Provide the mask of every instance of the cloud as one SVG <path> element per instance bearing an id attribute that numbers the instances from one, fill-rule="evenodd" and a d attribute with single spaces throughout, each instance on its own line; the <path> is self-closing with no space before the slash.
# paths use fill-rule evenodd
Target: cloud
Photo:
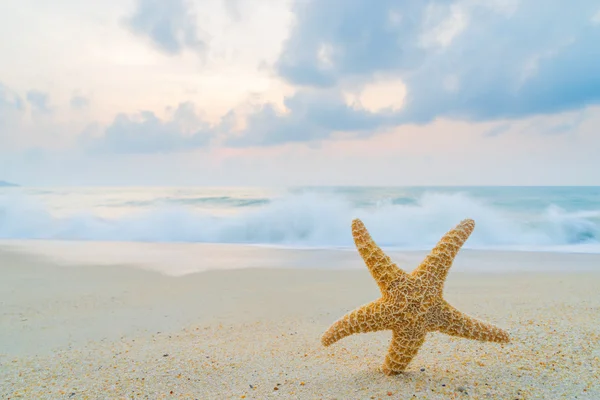
<path id="1" fill-rule="evenodd" d="M 241 16 L 240 5 L 240 0 L 223 0 L 223 4 L 226 10 L 229 15 L 234 21 L 238 22 L 241 20 L 242 14 Z"/>
<path id="2" fill-rule="evenodd" d="M 16 115 L 14 114 L 21 114 L 24 110 L 24 103 L 20 96 L 19 96 L 4 85 L 0 82 L 0 126 L 7 123 Z"/>
<path id="3" fill-rule="evenodd" d="M 503 134 L 507 132 L 511 129 L 511 124 L 507 123 L 504 123 L 493 127 L 486 131 L 485 131 L 483 135 L 487 137 L 495 137 Z"/>
<path id="4" fill-rule="evenodd" d="M 170 118 L 163 120 L 150 111 L 143 111 L 134 115 L 129 115 L 122 113 L 118 114 L 110 125 L 103 130 L 99 136 L 95 133 L 100 129 L 92 124 L 87 130 L 82 133 L 81 144 L 89 151 L 99 153 L 139 154 L 148 153 L 166 153 L 206 147 L 217 132 L 217 129 L 201 119 L 199 115 L 195 112 L 193 104 L 187 102 L 181 104 L 171 112 Z"/>
<path id="5" fill-rule="evenodd" d="M 346 76 L 371 76 L 378 71 L 394 71 L 412 66 L 417 63 L 421 52 L 416 45 L 416 33 L 423 17 L 424 9 L 420 1 L 408 1 L 402 3 L 402 8 L 398 7 L 399 3 L 392 0 L 381 0 L 376 2 L 351 0 L 332 0 L 325 2 L 314 1 L 308 2 L 296 2 L 295 11 L 297 22 L 284 46 L 282 53 L 276 65 L 279 74 L 293 84 L 329 87 L 336 85 L 340 79 Z"/>
<path id="6" fill-rule="evenodd" d="M 569 134 L 572 140 L 582 130 L 582 126 L 589 124 L 598 115 L 600 115 L 598 106 L 592 106 L 573 111 L 569 111 L 548 115 L 534 116 L 530 118 L 514 121 L 504 122 L 494 125 L 483 133 L 483 137 L 493 137 L 510 134 L 512 132 L 522 135 L 533 136 L 545 136 L 562 135 Z"/>
<path id="7" fill-rule="evenodd" d="M 317 141 L 330 138 L 335 132 L 361 132 L 375 130 L 394 123 L 394 113 L 372 113 L 362 108 L 349 106 L 345 102 L 341 93 L 335 91 L 325 92 L 305 90 L 284 99 L 286 112 L 280 112 L 272 104 L 265 104 L 249 115 L 246 122 L 246 127 L 235 136 L 230 137 L 226 144 L 233 147 L 254 146 L 268 146 L 291 142 L 304 142 Z"/>
<path id="8" fill-rule="evenodd" d="M 28 102 L 31 106 L 33 111 L 38 113 L 47 114 L 53 112 L 49 104 L 49 96 L 47 93 L 36 90 L 31 90 L 26 93 L 26 98 Z"/>
<path id="9" fill-rule="evenodd" d="M 532 119 L 529 123 L 522 126 L 520 133 L 531 134 L 556 135 L 562 135 L 568 133 L 572 134 L 581 130 L 581 126 L 589 121 L 595 113 L 592 107 L 584 109 L 557 114 L 544 118 L 537 117 Z"/>
<path id="10" fill-rule="evenodd" d="M 156 48 L 169 55 L 180 55 L 186 48 L 204 56 L 208 46 L 201 36 L 201 30 L 197 27 L 196 19 L 187 0 L 137 0 L 137 7 L 133 14 L 124 20 L 126 26 L 135 34 L 147 37 Z"/>
<path id="11" fill-rule="evenodd" d="M 20 96 L 19 96 L 7 87 L 0 83 L 0 149 L 7 149 L 13 145 L 15 140 L 14 139 L 19 137 L 18 126 L 24 112 L 24 103 Z"/>
<path id="12" fill-rule="evenodd" d="M 84 109 L 88 107 L 90 103 L 90 100 L 86 97 L 78 95 L 74 95 L 70 100 L 70 105 L 72 109 L 76 110 L 80 110 Z"/>
<path id="13" fill-rule="evenodd" d="M 400 77 L 407 85 L 406 107 L 401 114 L 403 121 L 424 123 L 440 117 L 482 121 L 504 118 L 514 118 L 572 110 L 600 102 L 600 33 L 600 24 L 594 23 L 598 10 L 596 1 L 582 0 L 569 7 L 559 0 L 537 1 L 498 0 L 483 2 L 473 0 L 447 1 L 440 0 L 427 2 L 412 0 L 400 3 L 392 0 L 371 1 L 365 0 L 333 0 L 325 1 L 297 2 L 295 9 L 297 21 L 275 66 L 279 74 L 291 84 L 324 88 L 343 87 L 348 81 L 368 83 L 379 73 Z"/>
<path id="14" fill-rule="evenodd" d="M 56 121 L 53 111 L 49 104 L 49 94 L 32 89 L 26 93 L 24 98 L 4 85 L 0 83 L 0 151 L 10 152 L 36 145 L 59 145 L 62 139 L 61 135 L 69 128 L 68 124 L 61 124 Z"/>
<path id="15" fill-rule="evenodd" d="M 91 152 L 100 153 L 135 154 L 170 153 L 205 147 L 219 142 L 227 147 L 272 146 L 293 142 L 316 142 L 331 138 L 336 132 L 351 133 L 355 136 L 396 124 L 396 114 L 390 111 L 372 112 L 358 105 L 348 105 L 342 93 L 337 91 L 322 91 L 304 90 L 284 99 L 285 111 L 281 111 L 271 104 L 253 106 L 242 129 L 236 129 L 240 120 L 239 109 L 232 109 L 215 124 L 210 124 L 201 118 L 191 102 L 182 103 L 175 109 L 167 109 L 169 116 L 162 119 L 150 111 L 144 111 L 131 115 L 123 113 L 118 114 L 109 126 L 90 125 L 80 134 L 80 145 Z"/>
<path id="16" fill-rule="evenodd" d="M 575 130 L 577 130 L 586 119 L 586 115 L 582 112 L 572 119 L 552 126 L 546 129 L 544 133 L 549 134 L 562 134 L 572 132 Z"/>

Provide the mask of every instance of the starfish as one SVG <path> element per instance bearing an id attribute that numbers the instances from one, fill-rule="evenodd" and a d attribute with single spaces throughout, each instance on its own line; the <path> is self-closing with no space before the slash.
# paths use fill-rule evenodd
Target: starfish
<path id="1" fill-rule="evenodd" d="M 445 279 L 456 255 L 475 227 L 474 220 L 465 219 L 453 229 L 446 233 L 420 265 L 410 274 L 399 268 L 379 247 L 370 236 L 364 225 L 358 218 L 352 221 L 352 231 L 355 244 L 360 254 L 380 289 L 382 296 L 378 299 L 354 310 L 336 321 L 322 336 L 322 345 L 328 346 L 349 335 L 384 330 L 393 330 L 392 339 L 382 369 L 387 376 L 403 372 L 414 357 L 424 342 L 427 333 L 436 331 L 455 336 L 482 341 L 505 343 L 510 341 L 508 333 L 502 329 L 469 316 L 459 311 L 446 302 L 442 296 Z"/>

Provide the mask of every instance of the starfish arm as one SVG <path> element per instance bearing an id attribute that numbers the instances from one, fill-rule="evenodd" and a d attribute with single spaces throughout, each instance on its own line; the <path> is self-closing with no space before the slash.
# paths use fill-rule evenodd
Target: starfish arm
<path id="1" fill-rule="evenodd" d="M 463 313 L 446 303 L 440 311 L 438 320 L 439 324 L 436 330 L 443 333 L 453 336 L 476 340 L 502 343 L 506 343 L 510 342 L 509 334 L 504 330 L 491 324 L 479 320 Z"/>
<path id="2" fill-rule="evenodd" d="M 382 368 L 383 372 L 387 375 L 393 375 L 403 372 L 418 352 L 424 342 L 426 334 L 425 330 L 420 329 L 416 327 L 410 327 L 410 329 L 398 330 L 394 330 L 392 338 L 386 358 Z"/>
<path id="3" fill-rule="evenodd" d="M 373 240 L 363 223 L 358 219 L 352 220 L 352 232 L 355 244 L 359 253 L 363 259 L 373 277 L 382 291 L 385 291 L 388 283 L 398 278 L 402 275 L 408 275 L 403 271 L 394 263 L 390 259 Z"/>
<path id="4" fill-rule="evenodd" d="M 328 346 L 347 336 L 357 333 L 361 333 L 372 332 L 386 329 L 386 310 L 381 300 L 377 300 L 356 309 L 345 315 L 333 324 L 323 335 L 321 341 L 324 346 Z"/>
<path id="5" fill-rule="evenodd" d="M 429 281 L 429 286 L 436 288 L 440 293 L 449 270 L 455 257 L 472 232 L 475 226 L 475 222 L 470 219 L 465 219 L 454 228 L 445 234 L 432 250 L 422 263 L 415 269 L 412 275 L 418 278 Z"/>

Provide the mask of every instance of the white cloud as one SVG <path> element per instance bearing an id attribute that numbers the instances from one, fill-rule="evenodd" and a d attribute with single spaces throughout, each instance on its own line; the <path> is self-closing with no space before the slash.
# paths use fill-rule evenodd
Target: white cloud
<path id="1" fill-rule="evenodd" d="M 396 27 L 402 23 L 403 17 L 402 13 L 396 10 L 390 10 L 388 14 L 388 25 L 391 29 L 392 28 Z"/>
<path id="2" fill-rule="evenodd" d="M 330 68 L 333 66 L 333 62 L 332 58 L 333 54 L 333 48 L 330 44 L 324 43 L 319 46 L 317 55 L 317 59 L 319 63 L 319 68 Z"/>
<path id="3" fill-rule="evenodd" d="M 467 10 L 459 4 L 454 4 L 449 7 L 433 3 L 428 6 L 423 23 L 424 27 L 420 40 L 423 47 L 448 47 L 456 37 L 465 30 L 468 24 L 468 17 Z"/>
<path id="4" fill-rule="evenodd" d="M 82 138 L 82 145 L 92 152 L 125 154 L 168 153 L 206 147 L 216 134 L 216 128 L 205 122 L 192 103 L 181 103 L 177 108 L 168 110 L 168 117 L 161 119 L 152 112 L 144 111 L 134 115 L 120 114 L 116 116 L 112 123 L 99 133 L 97 127 L 93 127 Z"/>
<path id="5" fill-rule="evenodd" d="M 452 185 L 587 184 L 599 184 L 597 173 L 600 163 L 597 153 L 600 143 L 597 128 L 600 122 L 600 108 L 590 109 L 586 120 L 575 126 L 569 135 L 547 135 L 541 129 L 575 121 L 578 115 L 563 115 L 550 118 L 542 117 L 514 122 L 501 133 L 493 137 L 482 136 L 494 126 L 489 123 L 467 123 L 442 119 L 427 125 L 409 125 L 394 129 L 385 134 L 364 139 L 325 142 L 319 147 L 288 145 L 255 149 L 233 149 L 221 148 L 210 151 L 193 151 L 181 153 L 124 155 L 107 154 L 93 158 L 67 152 L 38 151 L 28 155 L 11 154 L 0 157 L 0 171 L 5 172 L 4 179 L 30 185 L 82 185 L 295 185 L 336 184 L 425 185 L 448 184 Z"/>
<path id="6" fill-rule="evenodd" d="M 600 24 L 600 8 L 592 17 L 591 19 L 592 23 L 596 24 Z"/>
<path id="7" fill-rule="evenodd" d="M 485 131 L 478 122 L 453 122 L 443 119 L 464 115 L 472 121 L 511 118 L 517 120 L 538 113 L 554 113 L 595 103 L 595 37 L 600 19 L 596 4 L 578 3 L 559 25 L 548 23 L 561 17 L 561 3 L 508 0 L 464 0 L 426 9 L 422 1 L 405 2 L 400 10 L 395 1 L 363 1 L 344 8 L 345 2 L 306 2 L 307 13 L 299 13 L 305 2 L 277 1 L 226 0 L 188 0 L 194 16 L 187 24 L 205 32 L 211 43 L 202 54 L 186 49 L 173 56 L 150 47 L 146 38 L 133 35 L 118 22 L 135 8 L 135 1 L 106 0 L 102 2 L 7 0 L 0 2 L 0 36 L 10 38 L 0 42 L 0 76 L 11 92 L 0 99 L 0 170 L 6 166 L 9 146 L 14 168 L 33 182 L 45 171 L 55 171 L 57 181 L 87 183 L 86 166 L 93 172 L 90 181 L 108 183 L 113 179 L 125 183 L 163 183 L 165 176 L 213 166 L 219 172 L 203 181 L 201 175 L 180 178 L 185 184 L 241 182 L 250 174 L 255 184 L 279 182 L 366 183 L 371 175 L 382 184 L 439 183 L 438 172 L 452 162 L 452 154 L 474 154 L 443 171 L 449 178 L 467 172 L 451 183 L 487 183 L 485 167 L 499 166 L 503 160 L 493 152 L 511 152 L 516 147 L 525 167 L 534 162 L 538 181 L 552 178 L 543 166 L 549 162 L 557 169 L 581 150 L 587 163 L 598 167 L 593 128 L 586 115 L 531 125 L 527 130 L 493 128 L 493 137 L 480 138 Z M 96 158 L 76 153 L 61 167 L 62 156 L 91 121 L 98 124 L 93 144 L 107 152 Z M 224 138 L 220 148 L 205 147 L 222 126 L 247 134 L 235 151 L 222 146 L 232 145 Z M 424 168 L 399 183 L 396 170 L 417 166 Z M 511 180 L 512 175 L 494 170 L 492 183 Z M 285 48 L 288 69 L 272 68 Z M 167 110 L 167 105 L 195 103 L 196 109 Z M 38 118 L 32 114 L 33 104 L 53 111 Z M 405 121 L 387 112 L 410 110 Z M 25 99 L 32 88 L 49 96 L 30 96 L 31 104 Z M 18 153 L 29 148 L 42 148 L 29 153 L 20 162 Z M 288 32 L 294 20 L 298 22 L 297 36 Z M 217 160 L 229 160 L 232 169 L 227 171 Z M 423 126 L 393 126 L 413 121 Z M 307 148 L 312 139 L 321 148 Z M 108 151 L 128 153 L 116 158 Z M 91 102 L 72 96 L 83 93 Z M 232 119 L 221 120 L 233 108 Z M 45 151 L 55 156 L 36 158 Z M 367 177 L 359 182 L 352 172 Z M 265 145 L 269 150 L 244 147 Z M 598 178 L 590 173 L 586 177 L 588 182 Z M 148 154 L 172 150 L 168 155 Z M 250 97 L 255 107 L 245 106 Z M 377 132 L 381 137 L 365 138 Z M 566 141 L 578 139 L 577 146 Z M 177 166 L 184 159 L 186 168 Z"/>
<path id="8" fill-rule="evenodd" d="M 520 5 L 521 0 L 465 0 L 461 3 L 467 6 L 483 7 L 491 9 L 500 14 L 506 17 L 510 17 L 516 12 Z"/>
<path id="9" fill-rule="evenodd" d="M 402 80 L 394 78 L 379 78 L 373 82 L 366 84 L 358 94 L 346 94 L 346 100 L 348 105 L 359 104 L 367 110 L 374 113 L 380 112 L 384 110 L 395 111 L 400 110 L 404 104 L 406 93 L 406 86 Z"/>
<path id="10" fill-rule="evenodd" d="M 74 91 L 81 91 L 95 100 L 88 113 L 96 120 L 107 123 L 119 112 L 133 113 L 141 109 L 162 110 L 165 106 L 191 100 L 207 111 L 207 118 L 215 120 L 255 92 L 277 93 L 279 84 L 268 68 L 278 57 L 292 21 L 289 0 L 272 2 L 237 1 L 236 8 L 242 18 L 234 20 L 222 0 L 196 0 L 190 3 L 195 10 L 195 24 L 211 37 L 204 66 L 195 54 L 185 53 L 178 57 L 171 57 L 156 51 L 143 40 L 126 30 L 121 21 L 136 6 L 133 1 L 110 0 L 86 4 L 70 0 L 46 3 L 21 0 L 0 1 L 0 36 L 12 39 L 0 41 L 0 76 L 3 82 L 19 93 L 24 93 L 32 88 L 49 93 L 56 108 L 56 118 L 65 121 L 71 119 L 74 111 L 68 106 Z"/>

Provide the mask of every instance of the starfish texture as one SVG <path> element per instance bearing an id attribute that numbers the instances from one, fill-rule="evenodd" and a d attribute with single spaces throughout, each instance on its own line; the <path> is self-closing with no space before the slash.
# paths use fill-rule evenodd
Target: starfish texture
<path id="1" fill-rule="evenodd" d="M 427 333 L 436 331 L 455 336 L 482 341 L 506 343 L 510 340 L 507 332 L 495 326 L 478 320 L 460 312 L 445 301 L 442 296 L 445 279 L 456 255 L 475 227 L 474 221 L 470 219 L 464 220 L 453 229 L 446 233 L 420 265 L 410 274 L 403 271 L 377 246 L 360 220 L 356 219 L 352 223 L 352 231 L 356 247 L 378 285 L 382 294 L 380 298 L 347 314 L 333 324 L 322 336 L 322 345 L 328 346 L 349 335 L 384 330 L 392 330 L 392 337 L 388 353 L 382 368 L 385 374 L 390 375 L 404 371 L 424 342 Z"/>

